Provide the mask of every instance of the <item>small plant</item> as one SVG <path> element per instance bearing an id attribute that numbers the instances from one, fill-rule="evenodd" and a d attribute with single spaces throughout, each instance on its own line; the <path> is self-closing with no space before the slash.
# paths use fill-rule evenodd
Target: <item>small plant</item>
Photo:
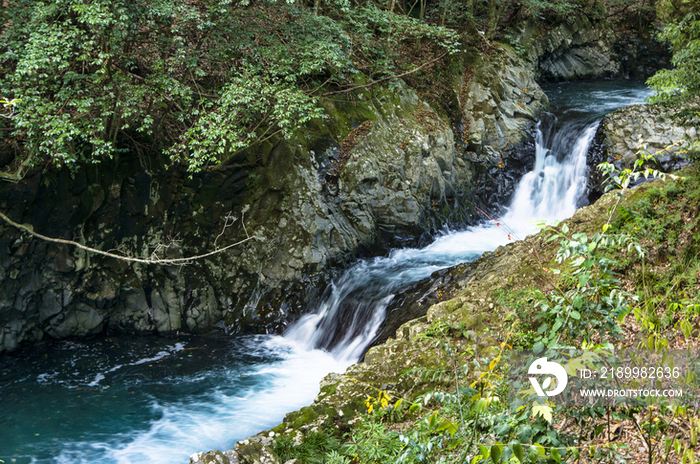
<path id="1" fill-rule="evenodd" d="M 364 418 L 356 424 L 351 433 L 348 441 L 343 447 L 343 453 L 350 457 L 355 462 L 359 462 L 367 464 L 382 464 L 395 461 L 398 457 L 401 444 L 397 433 L 389 431 L 385 425 L 379 421 L 368 418 Z"/>
<path id="2" fill-rule="evenodd" d="M 278 457 L 284 462 L 292 459 L 296 459 L 307 464 L 323 464 L 326 462 L 325 457 L 328 453 L 337 452 L 341 449 L 341 441 L 331 431 L 324 429 L 318 429 L 320 430 L 307 432 L 300 444 L 296 444 L 293 438 L 288 435 L 283 435 L 276 438 L 271 445 L 273 450 Z"/>
<path id="3" fill-rule="evenodd" d="M 532 349 L 537 352 L 558 346 L 562 337 L 566 340 L 582 340 L 591 345 L 593 336 L 603 339 L 607 336 L 620 337 L 621 330 L 619 324 L 630 309 L 630 303 L 638 298 L 622 289 L 613 269 L 617 265 L 616 261 L 608 257 L 608 253 L 624 247 L 635 250 L 639 256 L 645 255 L 640 244 L 627 235 L 606 235 L 608 224 L 603 227 L 603 233 L 597 233 L 590 237 L 584 233 L 577 233 L 568 238 L 569 227 L 564 223 L 560 231 L 553 229 L 555 235 L 548 240 L 559 239 L 561 244 L 557 256 L 557 261 L 564 266 L 560 269 L 553 269 L 554 274 L 558 277 L 555 290 L 539 306 L 542 312 L 536 317 L 542 321 L 536 332 L 541 336 Z"/>

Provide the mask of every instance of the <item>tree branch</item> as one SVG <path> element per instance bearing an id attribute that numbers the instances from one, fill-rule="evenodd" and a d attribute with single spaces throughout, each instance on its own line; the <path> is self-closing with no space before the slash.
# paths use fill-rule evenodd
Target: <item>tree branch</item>
<path id="1" fill-rule="evenodd" d="M 357 89 L 366 88 L 379 83 L 389 80 L 406 76 L 414 73 L 439 60 L 446 56 L 448 53 L 447 51 L 438 57 L 433 59 L 410 71 L 408 71 L 398 75 L 395 75 L 376 80 L 364 85 L 357 86 L 342 90 L 324 93 L 319 97 L 325 97 L 350 92 Z"/>
<path id="2" fill-rule="evenodd" d="M 244 243 L 256 237 L 248 235 L 247 231 L 244 226 L 246 233 L 246 238 L 230 245 L 204 254 L 182 258 L 167 259 L 155 258 L 149 259 L 129 257 L 107 252 L 86 246 L 74 241 L 50 237 L 35 232 L 31 225 L 20 224 L 13 221 L 7 216 L 0 212 L 0 218 L 10 225 L 28 233 L 35 237 L 48 242 L 68 245 L 77 247 L 88 252 L 124 261 L 145 264 L 172 265 L 182 265 L 220 253 L 233 247 Z"/>

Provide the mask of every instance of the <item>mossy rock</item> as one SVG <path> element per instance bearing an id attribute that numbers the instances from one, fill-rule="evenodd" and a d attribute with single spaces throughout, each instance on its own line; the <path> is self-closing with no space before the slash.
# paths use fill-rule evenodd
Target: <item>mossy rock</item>
<path id="1" fill-rule="evenodd" d="M 238 463 L 238 456 L 232 451 L 222 452 L 218 450 L 215 450 L 204 453 L 202 452 L 193 454 L 190 458 L 190 464 L 234 464 Z"/>
<path id="2" fill-rule="evenodd" d="M 281 464 L 279 459 L 272 449 L 262 443 L 256 442 L 252 442 L 248 440 L 245 440 L 236 444 L 235 450 L 238 454 L 239 462 L 242 464 Z"/>

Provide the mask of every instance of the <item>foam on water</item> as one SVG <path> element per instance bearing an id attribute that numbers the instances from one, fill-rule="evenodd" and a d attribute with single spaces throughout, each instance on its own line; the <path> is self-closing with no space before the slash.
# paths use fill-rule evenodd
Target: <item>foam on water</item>
<path id="1" fill-rule="evenodd" d="M 99 461 L 92 460 L 83 462 L 104 462 L 126 464 L 138 462 L 161 463 L 186 462 L 193 450 L 228 449 L 233 441 L 256 433 L 274 423 L 280 423 L 287 412 L 308 405 L 317 394 L 319 382 L 330 372 L 343 371 L 350 363 L 340 362 L 328 353 L 321 350 L 308 350 L 293 341 L 272 335 L 264 343 L 266 347 L 283 358 L 280 362 L 260 365 L 243 375 L 255 380 L 255 386 L 238 394 L 233 394 L 217 389 L 193 402 L 185 400 L 179 403 L 166 405 L 154 403 L 153 407 L 162 417 L 152 423 L 149 429 L 130 438 L 125 446 L 114 448 L 108 445 L 93 445 L 106 451 Z"/>
<path id="2" fill-rule="evenodd" d="M 480 254 L 536 231 L 536 221 L 562 219 L 571 215 L 580 204 L 586 181 L 586 153 L 600 116 L 616 107 L 641 102 L 649 94 L 644 88 L 599 90 L 601 83 L 579 87 L 567 84 L 545 89 L 552 100 L 573 123 L 555 121 L 538 133 L 535 168 L 521 179 L 510 204 L 500 219 L 461 231 L 443 234 L 427 247 L 393 250 L 388 256 L 358 261 L 332 283 L 320 305 L 290 328 L 284 336 L 261 336 L 237 338 L 232 346 L 206 347 L 207 340 L 153 347 L 150 351 L 141 346 L 109 357 L 104 353 L 82 344 L 69 342 L 51 356 L 66 356 L 65 367 L 36 363 L 40 372 L 19 373 L 13 378 L 0 368 L 1 395 L 9 396 L 2 404 L 5 416 L 0 418 L 3 434 L 10 429 L 10 443 L 0 443 L 0 460 L 43 463 L 186 463 L 191 453 L 213 449 L 229 449 L 235 441 L 278 424 L 286 413 L 311 403 L 318 392 L 320 380 L 330 372 L 342 372 L 359 357 L 377 333 L 391 299 L 403 287 L 424 278 L 439 269 L 476 259 Z M 31 399 L 24 397 L 26 387 L 33 390 Z"/>

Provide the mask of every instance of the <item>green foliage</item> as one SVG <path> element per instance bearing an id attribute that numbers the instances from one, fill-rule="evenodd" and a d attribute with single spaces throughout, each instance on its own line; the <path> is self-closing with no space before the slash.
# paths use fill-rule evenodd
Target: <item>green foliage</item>
<path id="1" fill-rule="evenodd" d="M 300 444 L 295 445 L 294 440 L 290 435 L 283 435 L 278 437 L 272 442 L 271 446 L 276 455 L 284 462 L 293 459 L 297 459 L 302 462 L 309 464 L 325 464 L 326 460 L 325 456 L 330 453 L 338 453 L 341 447 L 341 441 L 328 430 L 324 429 L 318 429 L 320 430 L 307 432 Z"/>
<path id="2" fill-rule="evenodd" d="M 556 232 L 549 240 L 559 239 L 561 244 L 556 260 L 564 266 L 554 271 L 557 276 L 557 290 L 539 304 L 541 311 L 537 318 L 542 321 L 536 332 L 542 336 L 532 348 L 537 352 L 558 346 L 561 338 L 568 341 L 581 340 L 590 344 L 593 337 L 603 338 L 607 336 L 620 337 L 621 331 L 619 323 L 630 310 L 630 302 L 635 301 L 636 297 L 621 289 L 621 283 L 614 273 L 617 261 L 608 257 L 609 253 L 624 247 L 635 250 L 640 257 L 644 254 L 640 245 L 627 235 L 609 235 L 597 233 L 590 237 L 584 233 L 577 233 L 568 238 L 568 226 L 563 225 L 560 232 Z"/>
<path id="3" fill-rule="evenodd" d="M 656 94 L 651 98 L 651 102 L 669 104 L 681 109 L 679 116 L 687 121 L 694 117 L 700 116 L 700 108 L 697 100 L 700 96 L 700 81 L 698 77 L 700 73 L 700 7 L 696 2 L 685 1 L 691 10 L 681 18 L 675 18 L 665 26 L 659 35 L 660 39 L 668 43 L 673 51 L 672 61 L 673 68 L 658 71 L 647 83 L 656 90 Z"/>
<path id="4" fill-rule="evenodd" d="M 404 446 L 400 456 L 396 461 L 397 463 L 408 462 L 429 462 L 434 453 L 446 445 L 453 448 L 462 442 L 454 439 L 459 426 L 456 424 L 440 416 L 439 412 L 436 411 L 431 414 L 418 421 L 411 430 L 404 434 L 400 435 L 399 439 Z"/>
<path id="5" fill-rule="evenodd" d="M 382 464 L 396 460 L 401 447 L 398 434 L 394 432 L 390 432 L 384 424 L 377 420 L 362 420 L 355 424 L 347 442 L 343 445 L 343 453 L 356 462 L 360 462 L 368 464 Z"/>
<path id="6" fill-rule="evenodd" d="M 351 85 L 357 72 L 386 75 L 400 71 L 406 63 L 394 49 L 406 41 L 424 40 L 450 52 L 457 51 L 459 37 L 455 32 L 381 10 L 372 5 L 352 9 L 345 4 L 326 5 L 327 15 L 316 14 L 303 5 L 263 2 L 245 5 L 227 0 L 207 0 L 191 3 L 169 0 L 146 2 L 131 0 L 49 0 L 42 2 L 19 0 L 9 3 L 0 14 L 5 29 L 0 38 L 0 96 L 11 102 L 12 118 L 5 120 L 32 165 L 47 159 L 63 166 L 83 162 L 96 162 L 124 151 L 166 150 L 175 162 L 182 162 L 192 171 L 223 161 L 243 149 L 274 136 L 288 137 L 309 121 L 323 115 L 314 91 L 325 85 Z"/>
<path id="7" fill-rule="evenodd" d="M 650 259 L 642 262 L 634 278 L 639 293 L 643 295 L 642 303 L 634 311 L 635 317 L 645 331 L 659 341 L 665 339 L 662 335 L 671 328 L 686 338 L 697 335 L 695 328 L 700 317 L 700 296 L 696 290 L 700 268 L 700 236 L 697 232 L 698 219 L 697 214 L 693 214 L 700 199 L 696 168 L 691 168 L 684 178 L 680 178 L 655 188 L 649 188 L 646 194 L 635 199 L 629 206 L 623 208 L 613 225 L 627 233 L 648 241 L 652 244 L 649 251 Z"/>

